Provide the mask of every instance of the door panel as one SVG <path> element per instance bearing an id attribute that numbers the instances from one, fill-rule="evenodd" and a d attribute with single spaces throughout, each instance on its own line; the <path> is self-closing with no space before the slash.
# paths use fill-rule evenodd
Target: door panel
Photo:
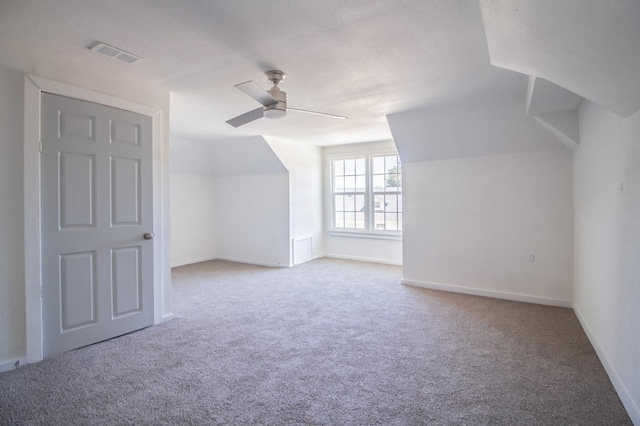
<path id="1" fill-rule="evenodd" d="M 85 227 L 95 227 L 95 191 L 94 187 L 95 179 L 95 156 L 90 154 L 82 154 L 66 152 L 60 152 L 58 171 L 60 215 L 60 229 L 67 229 Z"/>
<path id="2" fill-rule="evenodd" d="M 41 159 L 42 259 L 44 352 L 46 356 L 94 343 L 148 326 L 153 323 L 153 243 L 142 236 L 152 231 L 152 198 L 151 117 L 109 107 L 50 94 L 42 94 L 42 155 Z"/>
<path id="3" fill-rule="evenodd" d="M 111 158 L 111 172 L 112 182 L 111 189 L 112 193 L 111 197 L 112 201 L 112 217 L 111 222 L 113 226 L 140 225 L 140 177 L 139 173 L 140 167 L 140 161 L 137 159 L 123 158 Z"/>
<path id="4" fill-rule="evenodd" d="M 61 110 L 59 113 L 59 131 L 60 135 L 66 138 L 74 138 L 89 141 L 95 141 L 96 139 L 95 129 L 96 121 L 96 117 L 66 110 Z"/>
<path id="5" fill-rule="evenodd" d="M 112 269 L 113 315 L 114 318 L 140 311 L 141 305 L 142 287 L 140 277 L 140 247 L 127 247 L 127 248 L 112 249 Z"/>
<path id="6" fill-rule="evenodd" d="M 111 125 L 112 143 L 121 143 L 139 146 L 141 142 L 140 139 L 140 126 L 135 123 L 116 121 L 112 121 Z"/>
<path id="7" fill-rule="evenodd" d="M 98 304 L 96 288 L 95 260 L 96 252 L 86 252 L 84 253 L 64 254 L 60 256 L 60 263 L 61 327 L 62 332 L 68 332 L 79 327 L 97 324 L 97 308 Z"/>

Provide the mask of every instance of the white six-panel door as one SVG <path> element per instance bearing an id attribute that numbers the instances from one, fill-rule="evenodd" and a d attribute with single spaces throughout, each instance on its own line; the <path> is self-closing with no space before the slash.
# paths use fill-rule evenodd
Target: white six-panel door
<path id="1" fill-rule="evenodd" d="M 44 355 L 48 356 L 98 342 L 148 326 L 153 323 L 153 251 L 152 238 L 152 157 L 151 118 L 143 115 L 61 96 L 42 93 L 41 209 Z"/>

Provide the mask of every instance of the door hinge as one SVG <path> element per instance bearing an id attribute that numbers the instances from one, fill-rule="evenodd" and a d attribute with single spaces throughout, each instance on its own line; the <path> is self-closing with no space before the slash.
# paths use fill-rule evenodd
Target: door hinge
<path id="1" fill-rule="evenodd" d="M 43 151 L 43 142 L 41 139 L 39 142 L 39 152 L 42 153 Z"/>
<path id="2" fill-rule="evenodd" d="M 43 298 L 44 296 L 44 286 L 42 283 L 40 286 L 40 297 Z"/>

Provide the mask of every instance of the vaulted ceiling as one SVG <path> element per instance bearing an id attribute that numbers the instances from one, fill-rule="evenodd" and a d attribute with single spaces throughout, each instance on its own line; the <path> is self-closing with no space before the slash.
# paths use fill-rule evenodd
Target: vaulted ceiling
<path id="1" fill-rule="evenodd" d="M 391 139 L 386 115 L 447 105 L 461 100 L 495 98 L 521 99 L 524 112 L 529 73 L 628 115 L 640 107 L 640 24 L 640 2 L 634 0 L 606 2 L 599 0 L 434 0 L 426 1 L 404 0 L 325 0 L 313 2 L 286 0 L 136 0 L 120 1 L 98 0 L 0 0 L 0 65 L 37 75 L 70 64 L 95 75 L 116 75 L 171 90 L 171 133 L 180 138 L 206 142 L 261 135 L 321 145 Z M 284 120 L 262 119 L 236 129 L 224 121 L 257 107 L 257 103 L 232 86 L 251 79 L 267 89 L 269 85 L 263 72 L 276 68 L 288 74 L 280 87 L 288 93 L 289 106 L 348 116 L 347 121 L 290 112 Z M 88 49 L 98 40 L 143 57 L 141 62 L 130 66 L 98 55 Z"/>

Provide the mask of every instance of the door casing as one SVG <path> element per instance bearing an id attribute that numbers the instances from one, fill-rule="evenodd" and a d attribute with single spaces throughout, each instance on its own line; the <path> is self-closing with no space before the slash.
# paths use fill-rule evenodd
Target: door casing
<path id="1" fill-rule="evenodd" d="M 24 165 L 23 169 L 24 185 L 24 236 L 26 336 L 26 355 L 27 363 L 37 362 L 43 359 L 43 339 L 41 281 L 41 241 L 40 224 L 41 220 L 40 201 L 40 139 L 41 93 L 46 92 L 101 104 L 150 116 L 152 121 L 153 179 L 153 226 L 158 237 L 153 240 L 154 248 L 154 325 L 173 316 L 165 308 L 169 303 L 170 272 L 167 265 L 169 249 L 168 215 L 168 202 L 164 202 L 168 196 L 168 179 L 164 178 L 168 172 L 163 157 L 163 118 L 161 109 L 147 106 L 101 93 L 37 76 L 26 74 L 25 78 L 24 117 Z"/>

